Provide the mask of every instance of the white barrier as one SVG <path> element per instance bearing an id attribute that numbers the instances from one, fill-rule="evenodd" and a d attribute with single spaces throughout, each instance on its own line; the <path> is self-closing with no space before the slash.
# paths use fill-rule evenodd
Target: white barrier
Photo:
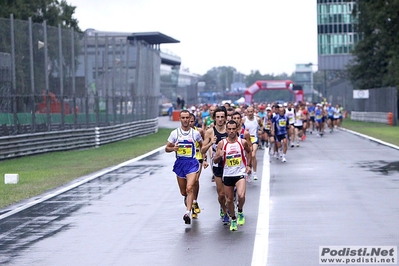
<path id="1" fill-rule="evenodd" d="M 364 112 L 352 111 L 351 114 L 351 119 L 356 121 L 369 122 L 374 122 L 378 123 L 389 124 L 388 115 L 390 113 L 384 112 Z"/>

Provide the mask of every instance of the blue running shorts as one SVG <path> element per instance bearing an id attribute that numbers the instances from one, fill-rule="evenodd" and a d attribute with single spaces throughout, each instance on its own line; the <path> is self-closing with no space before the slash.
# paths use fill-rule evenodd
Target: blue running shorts
<path id="1" fill-rule="evenodd" d="M 192 158 L 188 159 L 177 159 L 174 164 L 173 169 L 173 171 L 178 177 L 185 178 L 187 174 L 195 173 L 199 171 L 200 164 L 196 158 Z"/>

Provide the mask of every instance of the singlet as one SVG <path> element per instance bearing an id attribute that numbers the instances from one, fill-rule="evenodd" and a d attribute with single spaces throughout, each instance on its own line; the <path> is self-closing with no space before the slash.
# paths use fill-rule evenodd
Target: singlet
<path id="1" fill-rule="evenodd" d="M 231 143 L 226 139 L 223 140 L 223 148 L 224 152 L 223 165 L 223 177 L 230 176 L 240 176 L 245 175 L 246 169 L 246 164 L 247 164 L 243 146 L 240 137 L 233 143 Z"/>
<path id="2" fill-rule="evenodd" d="M 323 113 L 321 108 L 319 108 L 315 110 L 315 119 L 321 121 L 323 116 Z"/>
<path id="3" fill-rule="evenodd" d="M 270 131 L 271 129 L 271 127 L 268 123 L 268 122 L 270 119 L 267 114 L 263 119 L 263 123 L 264 127 L 265 130 Z"/>
<path id="4" fill-rule="evenodd" d="M 308 108 L 310 118 L 311 117 L 315 117 L 315 106 L 310 106 Z"/>
<path id="5" fill-rule="evenodd" d="M 196 157 L 196 153 L 195 142 L 199 142 L 203 140 L 199 132 L 191 128 L 190 129 L 189 131 L 184 131 L 180 128 L 178 128 L 171 132 L 171 133 L 168 139 L 168 142 L 173 143 L 177 143 L 179 147 L 177 152 L 176 153 L 176 158 L 179 159 L 191 159 Z"/>
<path id="6" fill-rule="evenodd" d="M 287 134 L 287 128 L 289 121 L 288 117 L 285 115 L 281 116 L 280 114 L 276 114 L 272 119 L 273 124 L 274 122 L 275 135 L 283 135 Z"/>
<path id="7" fill-rule="evenodd" d="M 330 106 L 331 107 L 328 107 L 327 111 L 328 113 L 328 117 L 331 117 L 329 118 L 333 117 L 334 113 L 334 109 L 336 108 Z"/>
<path id="8" fill-rule="evenodd" d="M 200 151 L 200 149 L 199 142 L 197 141 L 195 142 L 196 154 L 196 158 L 197 160 L 201 160 L 203 159 L 202 154 Z M 195 130 L 199 132 L 198 128 L 196 127 L 194 127 L 194 131 Z"/>
<path id="9" fill-rule="evenodd" d="M 302 110 L 298 110 L 296 113 L 296 117 L 295 119 L 294 126 L 303 126 L 303 122 L 302 117 L 303 112 Z"/>
<path id="10" fill-rule="evenodd" d="M 334 111 L 333 118 L 336 119 L 340 118 L 342 114 L 341 113 L 341 109 L 339 108 L 334 108 Z"/>
<path id="11" fill-rule="evenodd" d="M 213 127 L 214 135 L 217 139 L 216 138 L 216 143 L 212 145 L 212 149 L 213 151 L 212 156 L 214 157 L 216 153 L 217 146 L 220 141 L 227 138 L 228 137 L 228 133 L 227 132 L 223 133 L 219 133 L 216 129 L 216 127 Z M 222 162 L 218 162 L 220 163 L 213 163 L 213 166 L 217 167 L 221 167 L 223 166 Z"/>
<path id="12" fill-rule="evenodd" d="M 244 122 L 245 127 L 249 132 L 251 140 L 252 143 L 257 142 L 258 138 L 258 132 L 257 132 L 259 124 L 258 126 L 258 123 L 256 117 L 253 118 L 253 120 L 249 120 L 249 118 L 247 117 L 245 117 L 245 124 Z"/>
<path id="13" fill-rule="evenodd" d="M 286 116 L 288 117 L 289 121 L 289 123 L 290 125 L 295 123 L 295 109 L 293 108 L 290 109 L 292 110 L 288 110 L 288 108 L 286 108 Z"/>
<path id="14" fill-rule="evenodd" d="M 238 134 L 241 139 L 245 139 L 245 125 L 242 125 L 240 133 L 238 133 Z"/>
<path id="15" fill-rule="evenodd" d="M 210 126 L 214 121 L 215 120 L 212 120 L 210 116 L 208 116 L 205 121 L 205 124 L 206 128 L 209 128 Z"/>

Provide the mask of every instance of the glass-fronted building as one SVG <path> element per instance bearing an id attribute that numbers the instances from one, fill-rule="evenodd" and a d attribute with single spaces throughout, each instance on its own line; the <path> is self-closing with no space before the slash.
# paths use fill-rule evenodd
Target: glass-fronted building
<path id="1" fill-rule="evenodd" d="M 354 1 L 338 0 L 317 0 L 317 21 L 318 43 L 318 66 L 319 70 L 340 70 L 345 68 L 345 66 L 351 58 L 350 54 L 359 39 L 359 35 L 356 31 L 355 27 L 356 21 L 352 15 L 354 5 Z"/>

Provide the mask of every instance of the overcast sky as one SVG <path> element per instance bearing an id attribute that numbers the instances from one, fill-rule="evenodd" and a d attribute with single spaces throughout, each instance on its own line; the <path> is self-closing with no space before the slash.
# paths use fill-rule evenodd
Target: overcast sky
<path id="1" fill-rule="evenodd" d="M 253 70 L 259 70 L 261 74 L 278 74 L 285 73 L 290 74 L 295 71 L 295 64 L 312 62 L 317 65 L 317 35 L 316 0 L 204 0 L 198 1 L 180 0 L 66 0 L 70 4 L 77 7 L 74 18 L 78 18 L 80 29 L 92 28 L 103 31 L 128 32 L 160 32 L 180 41 L 176 44 L 162 44 L 160 49 L 169 51 L 181 57 L 183 67 L 189 68 L 191 73 L 204 74 L 213 67 L 224 66 L 232 66 L 244 74 L 248 74 Z"/>

